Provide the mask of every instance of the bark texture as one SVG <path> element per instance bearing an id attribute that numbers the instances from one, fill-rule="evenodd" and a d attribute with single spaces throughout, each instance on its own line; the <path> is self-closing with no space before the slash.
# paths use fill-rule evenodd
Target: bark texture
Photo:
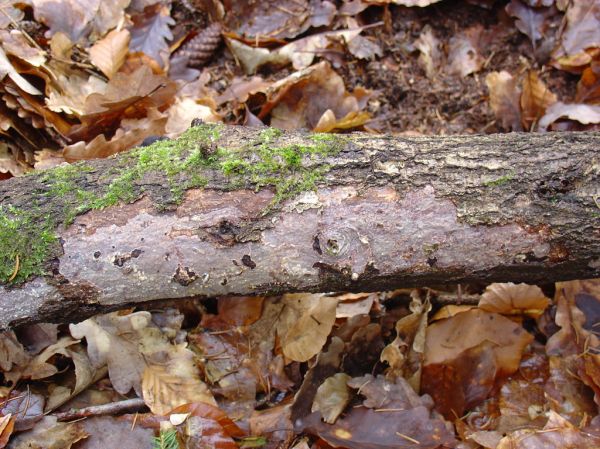
<path id="1" fill-rule="evenodd" d="M 251 177 L 243 181 L 244 168 L 234 183 L 224 164 L 207 164 L 202 170 L 203 188 L 189 188 L 189 171 L 173 175 L 151 170 L 136 178 L 128 201 L 99 209 L 81 208 L 72 223 L 65 226 L 65 201 L 74 202 L 86 192 L 104 192 L 111 186 L 113 169 L 133 162 L 128 155 L 88 163 L 81 174 L 71 178 L 80 193 L 62 198 L 52 194 L 52 173 L 0 182 L 0 205 L 6 210 L 42 209 L 42 217 L 53 217 L 57 241 L 45 263 L 46 275 L 32 276 L 17 285 L 0 285 L 0 329 L 35 321 L 74 321 L 99 312 L 153 300 L 199 296 L 269 294 L 295 291 L 380 290 L 395 287 L 474 281 L 509 281 L 533 283 L 600 276 L 600 133 L 550 133 L 436 137 L 408 137 L 353 134 L 328 143 L 337 148 L 302 157 L 303 177 L 313 172 L 314 189 L 281 196 L 281 179 Z M 264 131 L 222 126 L 201 148 L 203 155 L 255 145 L 297 149 L 306 144 L 311 135 L 289 132 L 264 139 Z M 179 201 L 169 201 L 174 181 L 185 188 Z M 304 177 L 296 187 L 311 187 Z M 247 151 L 246 160 L 257 163 Z"/>

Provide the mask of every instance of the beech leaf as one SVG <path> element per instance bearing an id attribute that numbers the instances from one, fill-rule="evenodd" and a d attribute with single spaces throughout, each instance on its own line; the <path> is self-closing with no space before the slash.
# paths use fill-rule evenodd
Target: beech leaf
<path id="1" fill-rule="evenodd" d="M 124 62 L 129 49 L 130 34 L 128 30 L 123 29 L 119 31 L 115 30 L 111 31 L 102 39 L 98 41 L 90 48 L 89 52 L 91 61 L 97 67 L 110 79 L 115 75 Z"/>

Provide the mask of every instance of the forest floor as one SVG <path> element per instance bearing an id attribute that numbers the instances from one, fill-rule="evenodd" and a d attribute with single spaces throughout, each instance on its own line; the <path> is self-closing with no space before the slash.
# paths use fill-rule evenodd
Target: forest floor
<path id="1" fill-rule="evenodd" d="M 443 286 L 359 294 L 331 293 L 176 301 L 162 307 L 121 311 L 66 325 L 38 324 L 0 333 L 0 448 L 182 448 L 375 449 L 396 448 L 533 449 L 600 448 L 600 344 L 597 325 L 600 314 L 600 280 L 557 282 L 538 286 L 507 284 Z M 600 122 L 600 2 L 592 0 L 353 1 L 290 0 L 278 1 L 128 1 L 92 2 L 33 0 L 29 2 L 5 1 L 0 7 L 0 64 L 4 78 L 0 86 L 0 180 L 63 164 L 113 155 L 159 136 L 178 137 L 197 117 L 204 121 L 318 131 L 440 135 L 524 131 L 598 130 Z M 5 212 L 0 206 L 0 232 Z"/>

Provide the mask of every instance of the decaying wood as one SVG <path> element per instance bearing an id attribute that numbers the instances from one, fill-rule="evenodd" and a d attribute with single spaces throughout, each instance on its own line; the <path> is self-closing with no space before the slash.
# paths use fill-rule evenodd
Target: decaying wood
<path id="1" fill-rule="evenodd" d="M 550 133 L 436 137 L 409 137 L 354 134 L 347 137 L 339 153 L 320 159 L 306 159 L 303 163 L 311 167 L 328 166 L 315 191 L 304 192 L 273 206 L 274 191 L 268 187 L 257 190 L 250 184 L 233 189 L 222 173 L 210 172 L 205 188 L 188 190 L 179 205 L 165 209 L 155 205 L 164 193 L 165 179 L 149 175 L 135 183 L 145 192 L 137 201 L 82 213 L 71 225 L 56 228 L 62 248 L 49 264 L 48 275 L 31 278 L 24 283 L 0 287 L 0 328 L 31 322 L 78 320 L 95 313 L 147 301 L 198 296 L 272 294 L 295 291 L 380 290 L 396 287 L 473 281 L 512 281 L 533 283 L 600 276 L 600 133 Z M 0 183 L 0 205 L 27 209 L 44 185 L 40 177 L 32 176 Z M 123 157 L 90 162 L 91 169 L 79 181 L 85 189 L 106 184 L 110 169 Z M 252 141 L 258 131 L 243 128 L 223 127 L 215 146 L 233 147 Z M 304 134 L 286 133 L 278 139 L 278 146 L 305 138 Z"/>

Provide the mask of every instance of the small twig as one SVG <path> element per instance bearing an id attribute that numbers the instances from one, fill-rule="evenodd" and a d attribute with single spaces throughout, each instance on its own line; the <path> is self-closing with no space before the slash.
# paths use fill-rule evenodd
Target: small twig
<path id="1" fill-rule="evenodd" d="M 399 436 L 404 439 L 415 444 L 420 445 L 421 443 L 417 440 L 413 438 L 403 434 L 399 432 L 395 432 L 397 436 Z"/>
<path id="2" fill-rule="evenodd" d="M 147 407 L 142 398 L 135 398 L 122 401 L 114 402 L 101 405 L 86 407 L 53 414 L 59 421 L 68 421 L 86 417 L 108 415 L 114 415 L 132 412 L 139 412 Z"/>

